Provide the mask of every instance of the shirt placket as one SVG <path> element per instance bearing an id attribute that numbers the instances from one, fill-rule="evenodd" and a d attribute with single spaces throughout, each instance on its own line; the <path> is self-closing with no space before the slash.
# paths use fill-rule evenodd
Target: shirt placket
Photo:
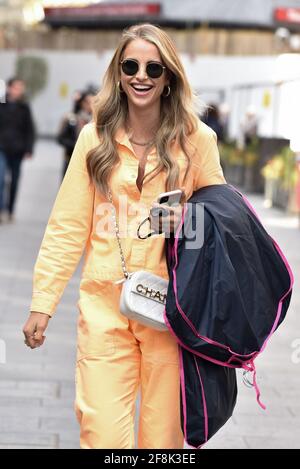
<path id="1" fill-rule="evenodd" d="M 129 184 L 130 190 L 129 189 L 130 196 L 129 205 L 130 203 L 147 205 L 145 206 L 149 207 L 154 198 L 151 188 L 152 184 L 146 184 L 142 187 L 142 191 L 140 192 L 136 185 L 136 181 L 138 174 L 139 161 L 135 154 L 133 149 L 128 139 L 127 135 L 124 135 L 121 144 L 126 147 L 126 152 L 129 157 L 126 163 L 128 166 L 128 179 L 125 183 Z M 128 267 L 129 270 L 133 270 L 137 268 L 142 268 L 146 266 L 147 254 L 147 244 L 146 240 L 139 239 L 131 234 L 130 247 L 128 254 L 130 263 Z M 145 174 L 149 171 L 150 167 L 152 168 L 153 155 L 155 154 L 155 150 L 153 150 L 148 154 L 145 166 Z M 140 211 L 138 210 L 136 215 L 133 221 L 137 229 L 138 224 L 142 221 L 143 217 L 140 213 L 144 213 L 144 210 Z M 149 215 L 147 213 L 144 218 Z M 129 223 L 133 223 L 131 219 Z"/>

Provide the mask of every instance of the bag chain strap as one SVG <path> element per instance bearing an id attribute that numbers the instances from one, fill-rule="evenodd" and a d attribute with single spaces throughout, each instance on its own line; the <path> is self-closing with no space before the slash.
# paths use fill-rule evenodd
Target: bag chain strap
<path id="1" fill-rule="evenodd" d="M 120 255 L 122 268 L 125 279 L 127 279 L 130 277 L 130 273 L 127 271 L 124 253 L 121 245 L 120 236 L 119 226 L 116 214 L 116 210 L 113 203 L 112 195 L 110 189 L 108 189 L 108 197 L 111 204 L 113 221 L 114 221 L 116 236 L 119 248 Z M 120 284 L 120 281 L 115 282 Z"/>

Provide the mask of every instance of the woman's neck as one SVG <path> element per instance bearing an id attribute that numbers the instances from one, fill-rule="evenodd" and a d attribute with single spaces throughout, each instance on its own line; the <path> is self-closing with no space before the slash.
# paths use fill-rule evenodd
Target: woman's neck
<path id="1" fill-rule="evenodd" d="M 137 141 L 145 142 L 154 138 L 158 128 L 159 128 L 160 116 L 160 111 L 152 112 L 147 109 L 133 109 L 129 106 L 127 122 L 127 127 L 132 133 L 132 137 Z"/>

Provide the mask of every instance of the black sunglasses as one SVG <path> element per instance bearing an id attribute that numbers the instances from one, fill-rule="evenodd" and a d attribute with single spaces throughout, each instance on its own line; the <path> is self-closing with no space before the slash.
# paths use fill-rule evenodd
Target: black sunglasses
<path id="1" fill-rule="evenodd" d="M 120 62 L 122 69 L 122 70 L 125 74 L 129 76 L 133 76 L 138 72 L 139 68 L 139 62 L 133 59 L 126 59 Z M 166 69 L 166 67 L 162 65 L 162 64 L 158 62 L 153 61 L 147 63 L 146 70 L 147 75 L 151 78 L 159 78 L 163 73 L 164 69 Z"/>

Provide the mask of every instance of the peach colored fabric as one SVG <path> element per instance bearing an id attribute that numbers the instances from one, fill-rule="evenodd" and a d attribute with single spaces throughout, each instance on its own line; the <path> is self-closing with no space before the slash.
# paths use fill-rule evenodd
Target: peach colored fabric
<path id="1" fill-rule="evenodd" d="M 123 277 L 119 252 L 113 225 L 105 222 L 111 220 L 108 201 L 90 185 L 86 165 L 86 153 L 99 143 L 94 122 L 84 126 L 79 136 L 68 168 L 58 193 L 49 218 L 34 268 L 31 311 L 38 311 L 53 315 L 65 288 L 84 251 L 84 261 L 81 277 L 78 306 L 79 311 L 76 374 L 76 395 L 75 410 L 81 426 L 81 448 L 134 448 L 133 424 L 135 396 L 141 384 L 141 403 L 138 442 L 138 448 L 183 448 L 183 437 L 180 426 L 180 397 L 178 347 L 170 332 L 159 332 L 129 320 L 120 314 L 118 306 L 121 286 L 113 282 Z M 124 130 L 120 129 L 115 136 L 121 163 L 113 170 L 110 185 L 119 220 L 122 245 L 129 271 L 146 270 L 167 278 L 168 274 L 164 252 L 164 235 L 157 235 L 142 241 L 134 236 L 137 226 L 148 213 L 150 206 L 160 193 L 165 191 L 165 172 L 160 173 L 149 182 L 145 181 L 141 194 L 136 185 L 139 161 Z M 199 121 L 199 127 L 188 143 L 194 145 L 191 172 L 185 186 L 188 199 L 193 191 L 206 185 L 226 183 L 220 164 L 216 135 L 209 127 Z M 185 157 L 174 144 L 173 153 L 180 166 L 180 185 L 186 165 Z M 145 174 L 156 166 L 158 157 L 154 147 L 147 158 Z M 127 219 L 121 217 L 128 212 Z M 142 206 L 145 212 L 138 210 Z"/>

